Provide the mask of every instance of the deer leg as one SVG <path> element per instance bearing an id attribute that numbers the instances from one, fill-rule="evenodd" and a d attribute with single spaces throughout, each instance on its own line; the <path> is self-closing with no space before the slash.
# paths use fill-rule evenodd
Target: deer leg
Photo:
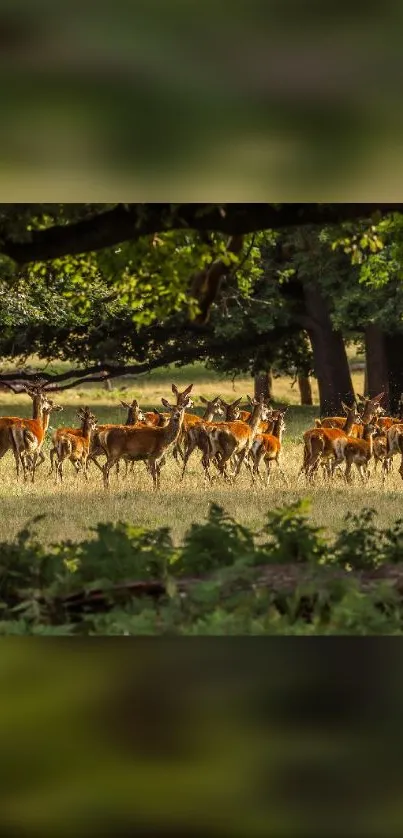
<path id="1" fill-rule="evenodd" d="M 91 455 L 90 454 L 88 458 L 89 462 L 93 462 L 98 468 L 102 473 L 104 468 L 98 461 L 95 456 Z"/>
<path id="2" fill-rule="evenodd" d="M 46 458 L 42 450 L 41 449 L 38 453 L 38 458 L 36 466 L 37 470 L 41 464 L 44 462 Z"/>
<path id="3" fill-rule="evenodd" d="M 272 470 L 272 461 L 268 459 L 264 461 L 266 468 L 266 487 L 269 487 Z"/>
<path id="4" fill-rule="evenodd" d="M 352 478 L 351 474 L 352 466 L 352 461 L 348 461 L 346 464 L 345 475 L 345 479 L 348 484 L 352 484 Z"/>
<path id="5" fill-rule="evenodd" d="M 61 484 L 63 481 L 63 460 L 59 460 L 56 467 L 56 483 L 57 481 L 58 476 Z"/>
<path id="6" fill-rule="evenodd" d="M 117 456 L 112 455 L 108 457 L 106 462 L 102 469 L 104 478 L 104 489 L 108 489 L 110 485 L 109 479 L 109 475 L 112 468 L 117 464 L 118 460 Z"/>
<path id="7" fill-rule="evenodd" d="M 183 480 L 186 472 L 188 462 L 193 452 L 197 446 L 197 443 L 192 439 L 188 439 L 187 443 L 183 457 L 183 467 L 182 471 L 181 480 Z"/>

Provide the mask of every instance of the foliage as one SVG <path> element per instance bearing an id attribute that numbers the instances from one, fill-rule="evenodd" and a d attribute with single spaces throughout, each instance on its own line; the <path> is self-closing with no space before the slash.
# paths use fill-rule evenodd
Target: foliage
<path id="1" fill-rule="evenodd" d="M 266 524 L 259 532 L 239 525 L 217 505 L 212 505 L 205 523 L 193 524 L 179 547 L 175 547 L 168 528 L 150 530 L 121 523 L 97 525 L 93 537 L 78 543 L 66 541 L 44 549 L 34 535 L 35 520 L 21 531 L 13 544 L 0 544 L 0 634 L 275 634 L 400 633 L 403 612 L 398 593 L 385 583 L 364 594 L 351 572 L 376 569 L 383 564 L 402 563 L 403 521 L 399 520 L 389 529 L 381 530 L 374 525 L 374 510 L 364 510 L 361 515 L 347 515 L 343 529 L 333 541 L 326 540 L 322 531 L 308 522 L 309 502 L 305 500 L 268 512 Z M 270 568 L 277 573 L 279 564 L 284 570 L 284 580 L 273 587 L 264 579 Z M 304 565 L 309 575 L 296 582 L 287 581 L 287 571 Z"/>

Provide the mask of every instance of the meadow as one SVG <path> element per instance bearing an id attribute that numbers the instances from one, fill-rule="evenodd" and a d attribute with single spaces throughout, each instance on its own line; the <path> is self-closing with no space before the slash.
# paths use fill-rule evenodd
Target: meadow
<path id="1" fill-rule="evenodd" d="M 55 485 L 53 477 L 48 476 L 50 432 L 45 445 L 46 462 L 38 470 L 35 484 L 16 482 L 13 457 L 9 452 L 0 462 L 0 541 L 12 541 L 20 529 L 36 516 L 44 516 L 35 522 L 35 531 L 45 546 L 63 539 L 78 541 L 88 537 L 96 523 L 122 521 L 151 528 L 161 526 L 170 527 L 175 541 L 179 542 L 191 523 L 204 521 L 212 502 L 220 505 L 240 523 L 258 529 L 269 509 L 291 503 L 302 497 L 311 497 L 311 520 L 331 534 L 341 530 L 346 513 L 369 507 L 376 509 L 379 526 L 388 526 L 401 516 L 403 505 L 403 484 L 396 468 L 384 488 L 379 474 L 373 475 L 367 486 L 361 487 L 357 474 L 353 486 L 347 487 L 341 479 L 329 487 L 320 477 L 313 488 L 302 480 L 297 484 L 297 476 L 302 460 L 302 435 L 319 414 L 319 407 L 303 408 L 298 404 L 299 394 L 290 379 L 280 378 L 274 380 L 275 403 L 289 404 L 284 445 L 283 466 L 290 484 L 287 488 L 274 472 L 270 487 L 253 486 L 245 470 L 233 487 L 219 481 L 212 487 L 205 488 L 199 452 L 193 454 L 184 481 L 180 481 L 180 468 L 171 457 L 162 472 L 161 493 L 153 493 L 151 480 L 143 464 L 136 464 L 133 474 L 118 479 L 112 474 L 110 491 L 104 491 L 101 474 L 93 464 L 90 468 L 88 483 L 67 463 L 63 485 Z M 120 399 L 128 401 L 136 397 L 144 410 L 161 405 L 161 397 L 171 398 L 171 381 L 181 386 L 194 381 L 195 411 L 202 413 L 200 397 L 211 398 L 219 394 L 229 401 L 252 392 L 253 384 L 250 378 L 239 378 L 233 382 L 205 370 L 200 364 L 187 368 L 160 371 L 140 380 L 125 379 L 117 380 L 110 391 L 92 384 L 57 394 L 57 401 L 64 406 L 63 412 L 51 417 L 51 429 L 61 425 L 78 426 L 77 408 L 89 404 L 100 422 L 124 422 L 127 414 L 120 405 Z M 0 415 L 31 416 L 32 402 L 27 396 L 1 392 L 0 397 Z M 363 392 L 363 375 L 357 372 L 353 377 L 356 391 Z M 313 382 L 314 397 L 317 403 L 316 382 Z"/>

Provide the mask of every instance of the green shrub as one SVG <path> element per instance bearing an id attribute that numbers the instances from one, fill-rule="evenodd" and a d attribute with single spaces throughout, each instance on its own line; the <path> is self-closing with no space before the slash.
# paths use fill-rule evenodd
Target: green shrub
<path id="1" fill-rule="evenodd" d="M 174 546 L 169 528 L 147 529 L 121 523 L 99 523 L 89 539 L 76 544 L 66 541 L 45 549 L 34 535 L 35 519 L 20 531 L 14 543 L 0 543 L 0 634 L 109 634 L 122 635 L 159 634 L 170 635 L 193 634 L 402 634 L 402 605 L 398 594 L 385 584 L 364 595 L 350 572 L 370 570 L 386 563 L 397 565 L 403 556 L 403 519 L 384 531 L 376 526 L 374 509 L 346 516 L 343 529 L 333 541 L 326 539 L 322 530 L 309 522 L 309 502 L 301 501 L 268 512 L 265 526 L 258 532 L 240 525 L 219 506 L 212 504 L 206 522 L 192 525 L 179 548 Z M 308 566 L 311 581 L 296 586 L 294 592 L 275 592 L 259 582 L 265 567 L 274 564 Z M 66 603 L 66 598 L 96 591 L 100 591 L 101 605 L 97 611 L 90 598 L 76 613 Z M 144 582 L 147 595 L 138 598 L 124 591 L 129 581 Z M 151 580 L 162 583 L 159 596 L 146 585 Z M 348 572 L 339 579 L 334 577 L 334 568 Z"/>

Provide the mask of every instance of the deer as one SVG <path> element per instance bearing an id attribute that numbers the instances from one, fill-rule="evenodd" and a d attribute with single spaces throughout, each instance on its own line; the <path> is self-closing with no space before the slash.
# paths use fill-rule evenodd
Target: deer
<path id="1" fill-rule="evenodd" d="M 372 399 L 361 396 L 357 393 L 357 397 L 360 401 L 361 405 L 357 405 L 358 409 L 363 411 L 362 415 L 368 416 L 371 409 L 372 411 L 372 418 L 378 417 L 385 412 L 379 403 L 385 394 L 382 393 Z M 343 430 L 345 423 L 345 417 L 334 416 L 315 420 L 315 424 L 317 428 L 336 428 Z M 362 422 L 354 423 L 350 431 L 350 436 L 359 438 L 362 437 L 364 426 Z M 348 408 L 342 402 L 343 411 L 347 412 Z"/>
<path id="2" fill-rule="evenodd" d="M 202 460 L 206 476 L 211 483 L 211 476 L 209 472 L 209 463 L 215 458 L 219 472 L 226 480 L 234 479 L 239 475 L 240 469 L 251 447 L 257 432 L 260 421 L 267 418 L 270 410 L 265 406 L 263 396 L 258 400 L 252 400 L 253 410 L 249 424 L 238 420 L 232 422 L 214 423 L 206 429 L 206 435 L 208 442 L 208 450 Z M 228 462 L 237 455 L 237 462 L 233 475 L 229 478 L 226 467 Z"/>
<path id="3" fill-rule="evenodd" d="M 351 474 L 352 466 L 355 465 L 363 482 L 368 478 L 368 465 L 373 455 L 373 438 L 377 430 L 376 425 L 367 422 L 364 426 L 364 430 L 362 439 L 348 437 L 335 439 L 334 448 L 336 456 L 336 464 L 342 464 L 344 460 L 346 463 L 345 478 L 348 483 L 352 482 Z"/>
<path id="4" fill-rule="evenodd" d="M 0 417 L 0 430 L 2 433 L 2 442 L 1 449 L 3 452 L 2 457 L 8 449 L 13 451 L 15 458 L 17 480 L 19 477 L 21 461 L 19 456 L 15 451 L 8 429 L 15 423 L 22 422 L 28 422 L 33 420 L 41 422 L 43 407 L 47 400 L 43 385 L 38 384 L 36 385 L 21 385 L 19 392 L 25 392 L 32 400 L 32 420 L 26 419 L 22 417 Z M 6 384 L 14 392 L 16 392 L 13 386 Z"/>
<path id="5" fill-rule="evenodd" d="M 181 480 L 185 479 L 184 478 L 188 462 L 191 455 L 196 448 L 200 449 L 205 456 L 206 452 L 206 429 L 214 419 L 215 415 L 222 416 L 224 415 L 220 397 L 216 397 L 210 401 L 201 396 L 201 401 L 206 405 L 204 413 L 199 422 L 192 425 L 188 426 L 185 432 L 185 447 L 183 465 Z"/>
<path id="6" fill-rule="evenodd" d="M 182 432 L 177 444 L 172 451 L 172 453 L 176 461 L 179 462 L 179 456 L 183 462 L 184 456 L 182 447 L 184 440 L 184 433 L 188 427 L 201 421 L 201 418 L 195 414 L 185 414 Z M 193 407 L 193 402 L 188 400 L 189 395 L 194 385 L 189 385 L 184 391 L 180 392 L 175 384 L 172 384 L 172 391 L 176 398 L 176 403 L 177 407 L 181 407 L 184 402 L 189 407 Z M 170 412 L 162 414 L 157 410 L 145 413 L 146 421 L 150 424 L 157 427 L 161 427 L 162 423 L 161 416 L 168 424 L 170 417 Z"/>
<path id="7" fill-rule="evenodd" d="M 259 467 L 263 459 L 266 466 L 266 476 L 267 480 L 266 484 L 268 487 L 270 479 L 273 463 L 276 463 L 279 473 L 287 486 L 288 480 L 280 464 L 280 457 L 282 449 L 282 439 L 286 428 L 284 418 L 287 411 L 287 407 L 278 411 L 274 421 L 274 426 L 271 434 L 258 434 L 253 441 L 249 454 L 250 458 L 253 463 L 253 480 L 257 475 L 262 479 L 259 471 Z"/>
<path id="8" fill-rule="evenodd" d="M 250 424 L 254 405 L 253 400 L 249 395 L 246 396 L 251 409 L 250 411 L 240 410 L 239 406 L 242 399 L 241 397 L 232 403 L 223 402 L 225 409 L 225 417 L 224 421 L 241 421 Z M 273 412 L 269 405 L 267 405 L 268 414 L 266 420 L 259 422 L 258 429 L 258 433 L 272 433 L 274 423 L 273 416 Z M 216 464 L 216 460 L 212 461 Z"/>
<path id="9" fill-rule="evenodd" d="M 224 408 L 224 421 L 233 421 L 238 420 L 246 422 L 250 419 L 250 411 L 241 411 L 239 406 L 242 401 L 242 397 L 241 397 L 230 403 L 228 403 L 222 399 L 221 400 L 222 407 Z"/>
<path id="10" fill-rule="evenodd" d="M 56 404 L 42 393 L 41 403 L 42 405 L 42 415 L 40 419 L 31 420 L 23 419 L 18 419 L 11 424 L 9 431 L 17 467 L 17 479 L 19 475 L 19 463 L 23 467 L 24 482 L 27 478 L 27 461 L 31 460 L 30 465 L 32 475 L 32 484 L 35 480 L 35 474 L 39 457 L 41 462 L 45 459 L 42 448 L 49 423 L 50 412 L 57 412 L 63 410 L 62 406 Z"/>
<path id="11" fill-rule="evenodd" d="M 86 407 L 79 410 L 77 414 L 82 423 L 81 427 L 78 432 L 74 429 L 74 433 L 70 433 L 67 429 L 63 434 L 59 434 L 55 444 L 57 458 L 56 469 L 56 484 L 59 477 L 61 483 L 63 480 L 63 465 L 65 460 L 70 460 L 75 467 L 77 475 L 81 468 L 83 472 L 86 480 L 88 481 L 88 459 L 90 450 L 91 436 L 97 425 L 96 418 L 89 409 L 90 408 Z"/>
<path id="12" fill-rule="evenodd" d="M 114 464 L 122 457 L 128 456 L 136 461 L 144 461 L 148 464 L 155 490 L 160 490 L 160 474 L 161 466 L 167 455 L 177 443 L 182 427 L 186 408 L 192 403 L 189 397 L 180 407 L 170 404 L 163 398 L 162 403 L 169 411 L 171 415 L 168 424 L 164 427 L 151 427 L 143 426 L 110 428 L 98 434 L 99 441 L 107 457 L 107 461 L 103 468 L 104 484 L 106 490 L 109 486 L 109 473 Z"/>
<path id="13" fill-rule="evenodd" d="M 102 471 L 103 468 L 98 461 L 97 458 L 105 453 L 99 442 L 99 433 L 110 428 L 121 427 L 121 425 L 107 424 L 103 425 L 97 425 L 92 434 L 91 439 L 90 453 L 88 459 L 94 463 Z M 131 403 L 120 401 L 121 406 L 128 410 L 126 422 L 122 427 L 130 426 L 134 426 L 138 424 L 147 424 L 146 414 L 141 410 L 137 400 L 133 399 Z M 119 461 L 116 464 L 116 473 L 119 474 Z M 128 463 L 126 461 L 126 476 L 127 474 Z M 74 432 L 79 434 L 80 430 Z"/>
<path id="14" fill-rule="evenodd" d="M 335 428 L 320 428 L 316 427 L 305 432 L 303 436 L 304 444 L 304 453 L 303 464 L 298 475 L 297 482 L 303 473 L 308 479 L 312 480 L 318 468 L 321 461 L 335 458 L 333 444 L 336 439 L 349 436 L 351 430 L 355 424 L 361 421 L 357 406 L 355 403 L 350 407 L 345 406 L 343 402 L 343 407 L 346 411 L 346 416 L 343 429 Z"/>
<path id="15" fill-rule="evenodd" d="M 343 408 L 346 412 L 343 429 L 316 427 L 304 433 L 304 461 L 298 476 L 297 481 L 304 472 L 306 477 L 312 479 L 318 468 L 320 461 L 334 462 L 335 458 L 333 444 L 336 439 L 347 436 L 351 436 L 351 431 L 356 424 L 365 425 L 372 421 L 378 410 L 379 404 L 383 397 L 384 392 L 371 399 L 364 399 L 365 404 L 363 414 L 360 414 L 356 403 L 350 408 L 342 403 Z M 328 475 L 334 474 L 335 468 L 334 466 Z"/>
<path id="16" fill-rule="evenodd" d="M 403 423 L 394 423 L 386 432 L 386 454 L 383 463 L 383 479 L 384 481 L 388 473 L 390 473 L 393 459 L 396 454 L 401 453 L 401 439 L 403 432 Z"/>

